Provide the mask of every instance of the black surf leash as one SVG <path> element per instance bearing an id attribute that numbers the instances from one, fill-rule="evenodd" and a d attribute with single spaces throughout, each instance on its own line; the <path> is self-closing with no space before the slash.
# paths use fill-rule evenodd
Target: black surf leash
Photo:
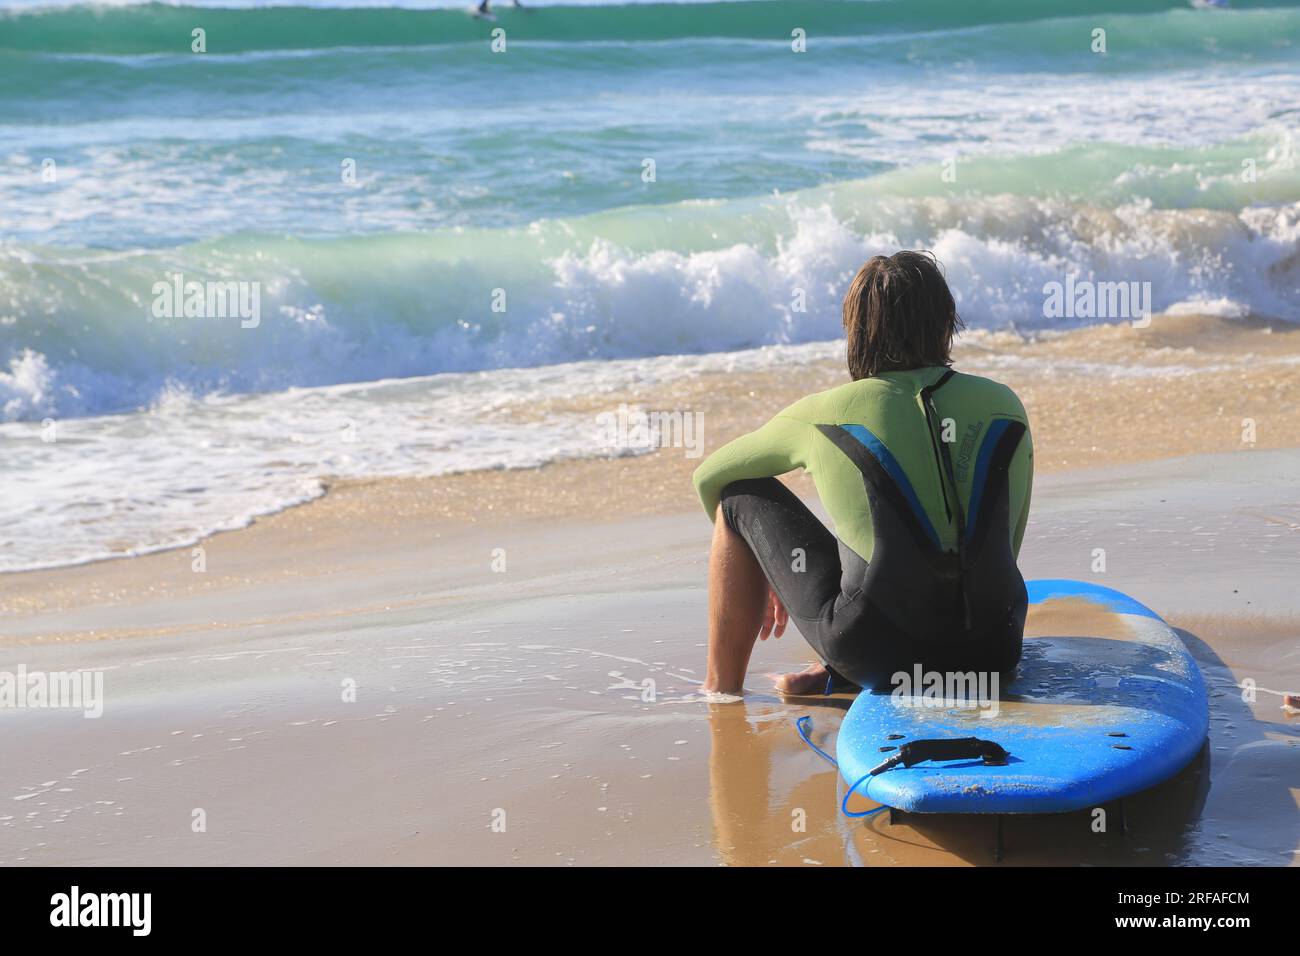
<path id="1" fill-rule="evenodd" d="M 922 762 L 981 758 L 985 766 L 998 766 L 1007 764 L 1010 755 L 1003 747 L 995 742 L 973 737 L 960 738 L 943 738 L 914 740 L 903 745 L 887 759 L 849 786 L 841 804 L 841 812 L 850 817 L 866 817 L 887 809 L 885 805 L 860 813 L 850 812 L 847 807 L 848 801 L 854 792 L 873 777 L 901 765 L 906 769 Z M 810 737 L 812 718 L 806 715 L 796 721 L 797 730 L 802 740 L 813 750 L 833 765 L 839 767 L 835 758 L 814 744 Z M 866 786 L 861 793 L 871 799 Z"/>
<path id="2" fill-rule="evenodd" d="M 989 766 L 1005 765 L 1010 755 L 1002 746 L 994 742 L 974 737 L 960 738 L 946 738 L 914 740 L 902 745 L 896 752 L 869 772 L 869 776 L 876 776 L 901 764 L 907 769 L 923 761 L 948 761 L 962 759 L 982 758 L 984 765 Z"/>

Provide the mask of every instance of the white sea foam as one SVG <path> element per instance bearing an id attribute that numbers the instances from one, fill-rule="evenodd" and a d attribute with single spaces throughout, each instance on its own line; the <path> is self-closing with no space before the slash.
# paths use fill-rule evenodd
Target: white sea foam
<path id="1" fill-rule="evenodd" d="M 771 367 L 838 355 L 843 346 L 833 342 L 736 354 L 667 357 L 648 361 L 595 362 L 303 389 L 253 396 L 209 395 L 198 398 L 172 388 L 145 412 L 0 426 L 0 571 L 62 565 L 189 544 L 212 532 L 245 526 L 252 519 L 319 496 L 333 477 L 438 475 L 471 469 L 528 467 L 567 458 L 633 454 L 634 450 L 605 447 L 594 414 L 547 414 L 542 420 L 515 417 L 514 409 L 554 399 L 592 396 L 716 370 Z"/>
<path id="2" fill-rule="evenodd" d="M 190 544 L 215 531 L 242 527 L 255 518 L 320 496 L 331 478 L 435 475 L 475 469 L 530 467 L 563 459 L 635 454 L 635 449 L 612 449 L 602 442 L 596 412 L 527 414 L 539 404 L 573 398 L 589 400 L 609 393 L 611 410 L 628 390 L 649 389 L 709 373 L 779 369 L 797 376 L 800 364 L 842 358 L 842 339 L 722 353 L 574 363 L 291 390 L 261 395 L 194 395 L 172 387 L 149 409 L 136 413 L 55 421 L 52 443 L 41 440 L 50 426 L 37 422 L 0 423 L 0 571 L 63 565 Z M 1050 360 L 1050 367 L 1099 380 L 1148 376 L 1165 379 L 1232 369 L 1160 358 L 1158 363 L 1120 367 L 1069 356 Z M 988 375 L 1042 361 L 998 351 L 1003 332 L 973 330 L 963 342 L 979 347 L 967 365 Z"/>
<path id="3" fill-rule="evenodd" d="M 671 213 L 685 231 L 709 225 L 718 238 L 676 250 L 598 238 L 605 222 L 545 224 L 538 229 L 460 235 L 351 238 L 338 244 L 273 241 L 171 252 L 68 254 L 45 250 L 34 263 L 0 253 L 0 293 L 23 318 L 20 326 L 0 327 L 0 342 L 17 341 L 0 368 L 0 416 L 10 421 L 99 414 L 150 405 L 176 385 L 195 395 L 247 393 L 456 371 L 737 349 L 828 340 L 838 335 L 844 285 L 866 257 L 903 248 L 930 248 L 943 264 L 965 321 L 974 328 L 1053 328 L 1064 321 L 1044 316 L 1045 285 L 1073 276 L 1076 281 L 1150 283 L 1153 310 L 1212 302 L 1216 311 L 1300 321 L 1300 273 L 1294 252 L 1300 237 L 1300 203 L 1239 211 L 1158 209 L 1143 201 L 1105 210 L 1049 199 L 1009 196 L 872 200 L 855 194 L 868 186 L 842 185 L 759 206 L 682 206 Z M 151 316 L 147 291 L 170 267 L 186 274 L 261 283 L 261 324 L 252 330 L 233 320 Z M 509 292 L 505 312 L 489 308 L 494 287 Z M 77 317 L 50 324 L 51 314 Z"/>

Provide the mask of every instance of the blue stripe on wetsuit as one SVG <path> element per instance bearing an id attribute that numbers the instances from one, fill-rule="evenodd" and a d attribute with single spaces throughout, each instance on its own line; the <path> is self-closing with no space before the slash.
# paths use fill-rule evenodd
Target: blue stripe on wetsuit
<path id="1" fill-rule="evenodd" d="M 968 542 L 973 539 L 983 491 L 987 483 L 990 461 L 1002 436 L 1011 423 L 1010 419 L 999 418 L 992 421 L 981 445 L 972 482 L 967 514 L 966 538 Z"/>
<path id="2" fill-rule="evenodd" d="M 863 425 L 855 424 L 845 424 L 837 426 L 851 435 L 867 449 L 890 476 L 912 508 L 923 528 L 938 549 L 942 550 L 941 542 L 927 514 L 921 505 L 903 469 L 882 441 Z"/>

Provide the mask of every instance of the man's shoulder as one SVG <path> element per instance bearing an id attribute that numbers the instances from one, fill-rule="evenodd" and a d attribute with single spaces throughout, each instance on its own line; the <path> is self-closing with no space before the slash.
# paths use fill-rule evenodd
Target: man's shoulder
<path id="1" fill-rule="evenodd" d="M 792 404 L 781 412 L 781 416 L 809 423 L 826 423 L 844 421 L 848 411 L 866 399 L 891 393 L 892 388 L 890 384 L 881 380 L 868 378 L 844 383 L 807 396 Z"/>
<path id="2" fill-rule="evenodd" d="M 962 372 L 958 377 L 965 399 L 979 401 L 991 414 L 1025 420 L 1027 414 L 1019 397 L 1011 387 L 994 379 L 975 374 Z"/>
<path id="3" fill-rule="evenodd" d="M 780 417 L 810 424 L 861 420 L 867 418 L 892 415 L 906 408 L 909 412 L 917 407 L 915 392 L 905 383 L 885 377 L 870 377 L 844 383 L 807 396 L 779 412 Z M 1020 399 L 1008 385 L 987 377 L 961 371 L 945 388 L 959 393 L 963 402 L 976 403 L 989 414 L 1026 420 L 1026 414 Z"/>

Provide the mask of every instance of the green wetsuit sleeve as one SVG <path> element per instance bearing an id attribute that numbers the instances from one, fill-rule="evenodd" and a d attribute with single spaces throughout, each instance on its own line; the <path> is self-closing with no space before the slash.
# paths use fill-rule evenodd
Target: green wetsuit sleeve
<path id="1" fill-rule="evenodd" d="M 1012 458 L 1009 469 L 1009 512 L 1012 516 L 1012 542 L 1013 554 L 1018 558 L 1023 540 L 1029 515 L 1033 480 L 1033 447 L 1030 432 L 1026 430 L 1016 451 Z"/>
<path id="2" fill-rule="evenodd" d="M 705 511 L 712 521 L 715 515 L 723 488 L 731 482 L 746 479 L 774 477 L 807 465 L 811 428 L 806 423 L 779 413 L 765 425 L 722 446 L 702 462 L 694 472 L 693 481 Z"/>

